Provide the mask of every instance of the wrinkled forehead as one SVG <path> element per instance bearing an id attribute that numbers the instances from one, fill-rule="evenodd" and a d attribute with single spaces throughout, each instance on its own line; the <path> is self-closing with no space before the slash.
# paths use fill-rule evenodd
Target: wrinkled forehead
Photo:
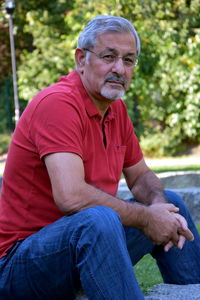
<path id="1" fill-rule="evenodd" d="M 135 38 L 131 32 L 123 32 L 107 31 L 96 36 L 96 42 L 94 47 L 95 49 L 104 50 L 110 50 L 120 52 L 126 53 L 124 52 L 136 54 L 137 53 L 136 46 L 136 42 Z"/>

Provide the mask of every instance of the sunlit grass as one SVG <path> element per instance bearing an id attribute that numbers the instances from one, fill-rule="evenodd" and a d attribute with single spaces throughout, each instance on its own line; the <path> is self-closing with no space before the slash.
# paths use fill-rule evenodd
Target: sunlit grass
<path id="1" fill-rule="evenodd" d="M 168 166 L 152 167 L 150 168 L 156 173 L 168 172 L 173 171 L 200 171 L 200 164 L 192 165 L 183 165 L 179 164 L 181 165 L 170 166 L 166 167 Z"/>

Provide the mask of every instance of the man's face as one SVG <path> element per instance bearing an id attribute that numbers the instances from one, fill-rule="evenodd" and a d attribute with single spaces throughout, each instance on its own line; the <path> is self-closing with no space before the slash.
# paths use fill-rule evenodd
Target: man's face
<path id="1" fill-rule="evenodd" d="M 114 100 L 119 98 L 123 96 L 125 92 L 128 88 L 130 84 L 132 73 L 134 67 L 130 66 L 130 62 L 135 60 L 136 54 L 136 43 L 134 38 L 131 33 L 124 33 L 108 32 L 97 36 L 97 41 L 95 47 L 88 49 L 95 53 L 90 53 L 90 57 L 84 61 L 82 69 L 82 80 L 85 87 L 88 93 L 93 100 L 103 100 L 107 99 Z M 120 57 L 111 63 L 109 58 L 114 56 L 124 57 L 124 62 Z"/>

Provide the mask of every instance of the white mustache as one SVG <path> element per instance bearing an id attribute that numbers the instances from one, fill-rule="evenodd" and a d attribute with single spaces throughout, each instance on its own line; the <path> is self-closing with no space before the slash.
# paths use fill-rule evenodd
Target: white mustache
<path id="1" fill-rule="evenodd" d="M 117 76 L 116 74 L 108 74 L 107 79 L 106 77 L 105 81 L 115 81 L 120 83 L 124 85 L 126 84 L 126 79 L 125 78 L 121 76 Z"/>

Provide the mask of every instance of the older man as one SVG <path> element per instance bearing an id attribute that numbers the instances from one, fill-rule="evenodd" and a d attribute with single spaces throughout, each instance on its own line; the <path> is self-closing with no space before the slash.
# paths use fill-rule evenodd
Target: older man
<path id="1" fill-rule="evenodd" d="M 121 98 L 129 86 L 134 68 L 140 51 L 140 43 L 137 33 L 131 23 L 123 18 L 111 16 L 98 16 L 87 25 L 79 37 L 78 47 L 75 52 L 76 70 L 67 76 L 63 76 L 58 83 L 40 92 L 29 104 L 23 114 L 15 131 L 10 147 L 4 175 L 0 206 L 0 276 L 0 300 L 37 299 L 73 299 L 82 287 L 89 299 L 117 299 L 121 300 L 144 299 L 134 274 L 132 266 L 146 253 L 150 253 L 156 258 L 165 282 L 183 284 L 200 282 L 200 239 L 187 209 L 177 195 L 169 191 L 164 193 L 159 179 L 146 165 L 124 103 Z M 125 201 L 115 197 L 122 171 L 136 200 Z"/>

